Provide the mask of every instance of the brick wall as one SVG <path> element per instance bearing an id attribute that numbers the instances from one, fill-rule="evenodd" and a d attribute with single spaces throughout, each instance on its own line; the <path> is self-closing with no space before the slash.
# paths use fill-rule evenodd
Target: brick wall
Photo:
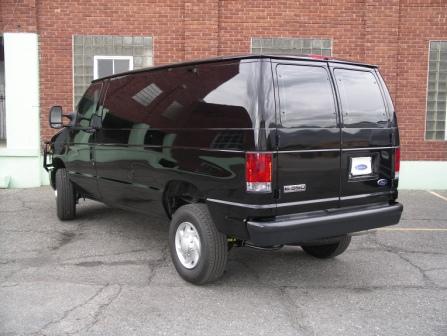
<path id="1" fill-rule="evenodd" d="M 62 104 L 65 110 L 72 110 L 72 35 L 111 35 L 152 36 L 154 40 L 154 64 L 162 64 L 189 59 L 250 52 L 250 37 L 315 37 L 333 39 L 333 56 L 379 64 L 396 104 L 401 130 L 403 160 L 447 160 L 447 141 L 424 141 L 428 56 L 429 40 L 436 39 L 447 40 L 447 0 L 318 0 L 311 2 L 303 0 L 278 1 L 212 0 L 164 0 L 143 2 L 134 0 L 110 2 L 105 0 L 72 2 L 48 0 L 1 0 L 0 5 L 0 24 L 3 32 L 19 31 L 38 32 L 40 45 L 40 58 L 41 128 L 42 138 L 47 138 L 54 132 L 47 127 L 47 112 L 50 106 L 56 103 Z"/>
<path id="2" fill-rule="evenodd" d="M 447 141 L 424 141 L 426 104 L 429 40 L 447 40 L 447 2 L 440 0 L 425 1 L 417 0 L 406 0 L 401 2 L 401 8 L 399 36 L 398 77 L 398 89 L 395 98 L 400 113 L 399 123 L 402 135 L 403 159 L 420 160 L 447 160 Z"/>
<path id="3" fill-rule="evenodd" d="M 37 32 L 37 4 L 36 0 L 2 0 L 0 3 L 0 18 L 1 28 L 0 32 Z"/>
<path id="4" fill-rule="evenodd" d="M 218 56 L 218 33 L 219 11 L 219 2 L 214 0 L 190 0 L 185 2 L 183 27 L 184 31 L 184 59 L 188 60 L 200 58 Z"/>

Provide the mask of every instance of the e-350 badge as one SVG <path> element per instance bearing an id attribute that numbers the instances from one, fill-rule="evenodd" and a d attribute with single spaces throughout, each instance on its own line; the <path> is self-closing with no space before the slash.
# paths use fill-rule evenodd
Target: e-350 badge
<path id="1" fill-rule="evenodd" d="M 288 185 L 284 186 L 284 193 L 301 192 L 306 191 L 306 184 L 299 184 L 297 185 Z"/>

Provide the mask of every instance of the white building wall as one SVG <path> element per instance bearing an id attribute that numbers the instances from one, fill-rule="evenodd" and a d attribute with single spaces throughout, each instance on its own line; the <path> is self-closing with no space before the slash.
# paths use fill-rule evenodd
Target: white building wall
<path id="1" fill-rule="evenodd" d="M 38 36 L 34 33 L 4 33 L 5 69 L 5 96 L 6 118 L 6 146 L 0 147 L 0 187 L 29 187 L 40 186 L 42 178 L 41 170 L 39 108 L 39 81 Z"/>

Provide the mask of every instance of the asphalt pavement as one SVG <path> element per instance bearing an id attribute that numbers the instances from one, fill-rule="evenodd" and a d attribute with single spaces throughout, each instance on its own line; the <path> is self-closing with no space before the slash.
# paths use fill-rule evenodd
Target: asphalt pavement
<path id="1" fill-rule="evenodd" d="M 0 335 L 266 335 L 360 335 L 364 336 L 417 335 L 447 335 L 447 191 L 400 191 L 400 199 L 405 208 L 401 224 L 354 238 L 348 251 L 333 260 L 318 260 L 307 255 L 298 247 L 286 247 L 278 251 L 259 251 L 247 248 L 237 248 L 230 251 L 229 262 L 224 276 L 216 283 L 200 287 L 186 283 L 176 273 L 171 263 L 167 246 L 168 219 L 154 218 L 110 208 L 94 201 L 80 201 L 78 216 L 74 221 L 60 222 L 56 216 L 54 195 L 48 186 L 34 189 L 0 190 Z"/>

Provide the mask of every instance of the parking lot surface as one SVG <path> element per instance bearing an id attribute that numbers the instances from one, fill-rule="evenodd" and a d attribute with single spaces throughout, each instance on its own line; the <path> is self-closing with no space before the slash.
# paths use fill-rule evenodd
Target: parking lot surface
<path id="1" fill-rule="evenodd" d="M 259 251 L 246 248 L 237 248 L 230 251 L 226 273 L 217 283 L 200 287 L 188 284 L 177 275 L 171 263 L 167 246 L 168 219 L 154 218 L 109 208 L 93 201 L 80 201 L 77 219 L 67 222 L 57 220 L 53 193 L 49 187 L 33 189 L 0 190 L 0 335 L 295 335 L 447 335 L 447 192 L 400 191 L 400 199 L 405 208 L 402 221 L 399 225 L 353 238 L 350 248 L 342 255 L 332 260 L 318 260 L 307 255 L 298 247 L 285 247 L 278 251 Z"/>

